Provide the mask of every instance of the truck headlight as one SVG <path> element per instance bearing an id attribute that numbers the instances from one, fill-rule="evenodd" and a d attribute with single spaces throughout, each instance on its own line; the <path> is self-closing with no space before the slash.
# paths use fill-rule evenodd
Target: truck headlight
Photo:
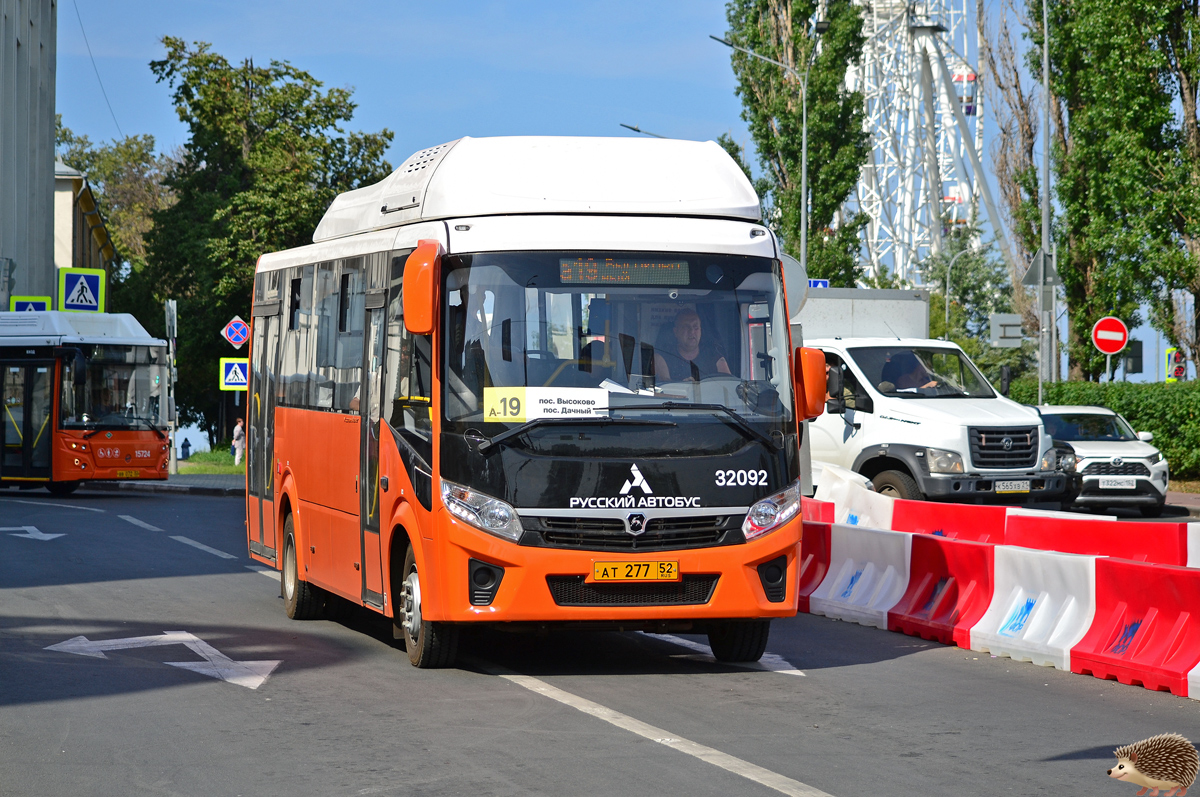
<path id="1" fill-rule="evenodd" d="M 523 530 L 516 512 L 512 506 L 500 500 L 448 481 L 442 479 L 441 496 L 446 508 L 457 518 L 482 531 L 516 542 L 522 537 Z"/>
<path id="2" fill-rule="evenodd" d="M 933 448 L 925 448 L 926 462 L 931 473 L 955 473 L 960 474 L 965 472 L 961 455 L 952 451 Z"/>
<path id="3" fill-rule="evenodd" d="M 1043 471 L 1052 471 L 1057 469 L 1057 453 L 1054 448 L 1050 448 L 1042 457 L 1038 468 Z"/>
<path id="4" fill-rule="evenodd" d="M 801 504 L 800 484 L 798 480 L 784 490 L 757 502 L 751 507 L 743 523 L 742 530 L 747 541 L 760 537 L 777 529 L 798 514 Z"/>

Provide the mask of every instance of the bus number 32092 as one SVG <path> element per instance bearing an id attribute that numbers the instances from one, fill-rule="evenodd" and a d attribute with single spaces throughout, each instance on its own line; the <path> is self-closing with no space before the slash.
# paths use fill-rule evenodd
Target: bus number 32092
<path id="1" fill-rule="evenodd" d="M 715 486 L 748 486 L 767 485 L 767 470 L 734 470 L 716 470 L 715 475 Z"/>

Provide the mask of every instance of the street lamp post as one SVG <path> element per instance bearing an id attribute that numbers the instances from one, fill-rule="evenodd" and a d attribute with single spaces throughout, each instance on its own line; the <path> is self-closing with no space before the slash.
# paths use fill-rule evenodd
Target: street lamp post
<path id="1" fill-rule="evenodd" d="M 734 44 L 725 39 L 709 35 L 716 41 L 750 56 L 779 66 L 790 76 L 801 83 L 802 103 L 802 161 L 801 165 L 802 175 L 802 219 L 800 249 L 800 262 L 803 270 L 807 275 L 807 241 L 809 221 L 809 203 L 807 183 L 807 83 L 816 53 L 815 41 L 809 53 L 803 78 L 791 66 Z M 818 20 L 813 23 L 814 36 L 819 36 L 828 30 L 829 22 L 825 20 Z"/>

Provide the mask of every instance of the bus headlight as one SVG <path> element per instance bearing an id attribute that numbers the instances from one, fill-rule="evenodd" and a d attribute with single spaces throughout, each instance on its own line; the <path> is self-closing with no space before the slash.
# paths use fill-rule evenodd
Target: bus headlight
<path id="1" fill-rule="evenodd" d="M 480 530 L 515 542 L 519 540 L 523 532 L 519 519 L 513 507 L 505 502 L 451 482 L 442 479 L 441 496 L 446 508 L 457 518 Z"/>
<path id="2" fill-rule="evenodd" d="M 927 465 L 931 473 L 956 473 L 960 474 L 965 472 L 961 455 L 952 451 L 933 448 L 925 448 Z"/>
<path id="3" fill-rule="evenodd" d="M 751 507 L 743 523 L 742 530 L 747 541 L 760 537 L 777 529 L 798 514 L 801 506 L 801 498 L 799 482 L 797 481 L 784 490 L 757 502 Z"/>

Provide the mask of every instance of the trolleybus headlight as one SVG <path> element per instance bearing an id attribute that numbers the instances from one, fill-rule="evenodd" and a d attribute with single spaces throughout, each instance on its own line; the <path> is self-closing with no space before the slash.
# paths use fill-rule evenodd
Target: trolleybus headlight
<path id="1" fill-rule="evenodd" d="M 779 528 L 799 513 L 801 505 L 800 485 L 798 481 L 782 491 L 759 501 L 750 508 L 743 523 L 742 529 L 744 537 L 748 540 L 755 539 Z"/>
<path id="2" fill-rule="evenodd" d="M 925 448 L 926 462 L 931 473 L 956 473 L 960 474 L 965 472 L 961 455 L 952 451 L 933 448 Z"/>
<path id="3" fill-rule="evenodd" d="M 443 479 L 441 491 L 443 503 L 454 516 L 478 529 L 515 542 L 519 540 L 523 531 L 516 513 L 512 506 L 500 500 Z"/>

